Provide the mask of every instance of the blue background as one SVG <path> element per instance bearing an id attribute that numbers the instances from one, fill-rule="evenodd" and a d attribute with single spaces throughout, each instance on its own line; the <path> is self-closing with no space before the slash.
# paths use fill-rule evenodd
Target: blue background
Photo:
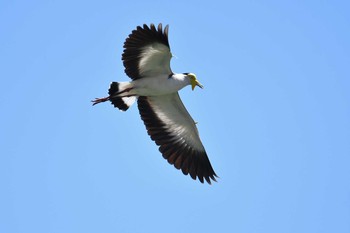
<path id="1" fill-rule="evenodd" d="M 66 232 L 260 232 L 277 233 L 350 232 L 350 96 L 349 92 L 350 82 L 350 5 L 348 1 L 109 1 L 2 1 L 0 3 L 0 107 L 1 111 L 0 132 L 0 233 L 29 232 L 41 233 Z M 166 163 L 147 134 L 136 106 L 124 113 L 114 109 L 109 103 L 91 107 L 90 99 L 106 96 L 110 81 L 128 81 L 121 60 L 124 40 L 137 25 L 160 22 L 170 25 L 169 38 L 173 54 L 172 67 L 175 72 L 194 72 L 205 88 L 193 91 L 187 86 L 180 94 L 185 105 L 198 124 L 201 137 L 213 166 L 220 178 L 212 185 L 198 183 Z"/>

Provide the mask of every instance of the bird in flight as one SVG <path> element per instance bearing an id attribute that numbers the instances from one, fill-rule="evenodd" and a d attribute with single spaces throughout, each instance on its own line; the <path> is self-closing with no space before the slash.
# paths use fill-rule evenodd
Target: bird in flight
<path id="1" fill-rule="evenodd" d="M 129 82 L 111 82 L 107 97 L 92 99 L 93 105 L 108 101 L 121 111 L 125 111 L 137 100 L 138 107 L 141 117 L 152 140 L 159 146 L 159 150 L 165 159 L 176 168 L 181 170 L 185 175 L 190 175 L 195 181 L 197 177 L 201 183 L 204 183 L 204 179 L 210 184 L 217 177 L 211 165 L 204 147 L 200 139 L 196 124 L 184 106 L 179 96 L 178 91 L 186 86 L 190 85 L 193 91 L 196 86 L 203 88 L 193 73 L 173 73 L 169 64 L 172 57 L 168 39 L 168 25 L 163 29 L 160 23 L 157 28 L 153 23 L 149 26 L 144 23 L 143 27 L 139 26 L 129 35 L 124 44 L 124 50 L 122 55 L 122 59 L 125 69 L 125 73 L 133 80 Z"/>

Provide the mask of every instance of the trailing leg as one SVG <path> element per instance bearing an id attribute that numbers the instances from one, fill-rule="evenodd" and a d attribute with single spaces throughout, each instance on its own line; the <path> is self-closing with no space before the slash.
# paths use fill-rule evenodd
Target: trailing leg
<path id="1" fill-rule="evenodd" d="M 114 107 L 118 108 L 122 111 L 126 111 L 135 101 L 137 97 L 135 96 L 131 93 L 129 93 L 133 88 L 131 83 L 127 82 L 112 82 L 110 86 L 108 94 L 110 95 L 108 97 L 100 98 L 96 98 L 96 99 L 92 101 L 94 106 L 95 105 L 109 100 L 114 106 Z"/>

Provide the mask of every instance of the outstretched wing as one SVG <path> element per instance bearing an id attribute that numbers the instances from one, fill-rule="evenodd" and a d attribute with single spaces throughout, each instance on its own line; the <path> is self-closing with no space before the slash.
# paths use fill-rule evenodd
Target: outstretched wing
<path id="1" fill-rule="evenodd" d="M 194 179 L 198 178 L 203 184 L 204 179 L 210 184 L 212 180 L 216 181 L 215 177 L 217 177 L 208 158 L 205 150 L 200 140 L 196 125 L 184 106 L 177 92 L 172 94 L 152 97 L 139 97 L 138 102 L 138 106 L 141 117 L 144 122 L 151 139 L 154 140 L 159 147 L 159 149 L 163 156 L 169 163 L 174 165 L 177 169 L 181 169 L 185 175 L 189 174 Z"/>
<path id="2" fill-rule="evenodd" d="M 168 24 L 163 31 L 162 24 L 158 24 L 158 30 L 152 23 L 149 28 L 145 23 L 142 27 L 138 26 L 137 29 L 132 31 L 132 32 L 126 40 L 124 44 L 124 51 L 122 55 L 123 64 L 125 68 L 125 72 L 130 78 L 134 80 L 146 77 L 151 77 L 163 74 L 169 75 L 172 74 L 170 66 L 171 54 L 168 39 Z"/>

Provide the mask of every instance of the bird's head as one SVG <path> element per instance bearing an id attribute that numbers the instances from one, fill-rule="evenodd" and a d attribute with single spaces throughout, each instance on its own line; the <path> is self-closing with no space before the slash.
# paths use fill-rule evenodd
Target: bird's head
<path id="1" fill-rule="evenodd" d="M 189 79 L 192 89 L 193 91 L 196 86 L 197 86 L 201 88 L 203 88 L 203 85 L 201 84 L 200 83 L 197 79 L 195 74 L 191 73 L 186 73 L 186 74 Z"/>

